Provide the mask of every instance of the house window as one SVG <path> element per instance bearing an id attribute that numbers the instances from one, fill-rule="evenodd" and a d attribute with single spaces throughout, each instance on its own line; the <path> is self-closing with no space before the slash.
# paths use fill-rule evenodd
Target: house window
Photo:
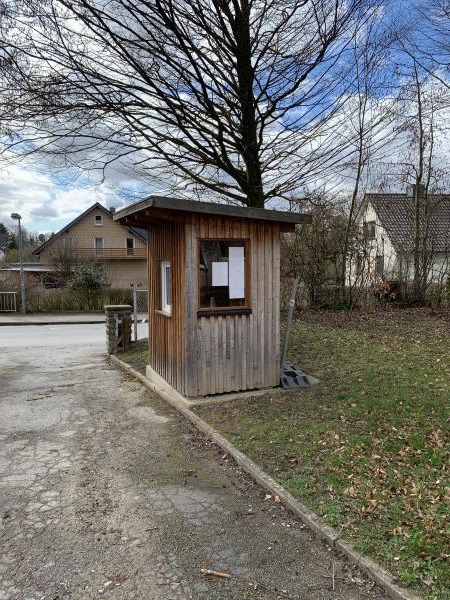
<path id="1" fill-rule="evenodd" d="M 375 273 L 381 277 L 385 276 L 384 275 L 384 255 L 377 255 L 375 259 Z"/>
<path id="2" fill-rule="evenodd" d="M 126 245 L 127 255 L 133 255 L 134 253 L 134 239 L 132 238 L 127 238 L 126 241 Z"/>
<path id="3" fill-rule="evenodd" d="M 97 226 L 102 226 L 103 224 L 103 216 L 101 215 L 95 215 L 94 218 L 94 225 Z"/>
<path id="4" fill-rule="evenodd" d="M 97 237 L 95 237 L 94 240 L 94 248 L 96 253 L 98 254 L 102 254 L 104 245 L 103 242 L 104 242 L 103 238 Z"/>
<path id="5" fill-rule="evenodd" d="M 69 237 L 67 236 L 63 238 L 63 245 L 64 249 L 69 250 L 71 250 L 75 248 L 75 240 L 73 237 Z"/>
<path id="6" fill-rule="evenodd" d="M 171 286 L 170 265 L 170 261 L 162 261 L 161 264 L 161 310 L 165 313 L 169 315 L 171 314 Z"/>
<path id="7" fill-rule="evenodd" d="M 376 236 L 375 235 L 375 229 L 376 225 L 374 220 L 369 222 L 365 222 L 363 225 L 363 232 L 364 240 L 374 240 Z"/>
<path id="8" fill-rule="evenodd" d="M 245 307 L 249 307 L 248 270 L 248 245 L 246 240 L 214 240 L 200 240 L 199 294 L 199 310 L 225 310 Z"/>

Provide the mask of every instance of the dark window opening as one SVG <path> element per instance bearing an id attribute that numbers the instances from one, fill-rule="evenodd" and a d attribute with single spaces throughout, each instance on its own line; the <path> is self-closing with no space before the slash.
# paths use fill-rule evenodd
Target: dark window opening
<path id="1" fill-rule="evenodd" d="M 383 278 L 384 274 L 384 255 L 377 255 L 375 261 L 375 270 L 376 274 Z"/>
<path id="2" fill-rule="evenodd" d="M 375 221 L 371 221 L 369 222 L 365 222 L 363 225 L 363 231 L 364 239 L 367 240 L 374 240 L 376 236 L 376 232 L 375 227 L 376 226 Z"/>

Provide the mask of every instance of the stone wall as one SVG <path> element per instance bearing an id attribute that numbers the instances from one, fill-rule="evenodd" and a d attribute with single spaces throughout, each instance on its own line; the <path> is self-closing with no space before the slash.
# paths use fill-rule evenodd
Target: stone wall
<path id="1" fill-rule="evenodd" d="M 129 305 L 110 305 L 105 306 L 106 322 L 106 334 L 107 350 L 108 354 L 116 354 L 120 351 L 125 351 L 129 346 L 131 342 L 131 333 L 132 321 L 131 317 L 132 307 Z"/>

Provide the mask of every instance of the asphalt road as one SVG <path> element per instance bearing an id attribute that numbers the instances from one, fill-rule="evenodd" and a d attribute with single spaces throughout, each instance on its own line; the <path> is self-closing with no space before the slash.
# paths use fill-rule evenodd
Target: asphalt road
<path id="1" fill-rule="evenodd" d="M 0 347 L 10 348 L 55 347 L 63 347 L 69 344 L 71 347 L 88 346 L 94 347 L 99 351 L 106 349 L 106 335 L 104 322 L 99 324 L 42 325 L 12 326 L 6 326 L 0 327 Z"/>
<path id="2" fill-rule="evenodd" d="M 342 600 L 385 599 L 385 595 L 362 576 L 357 569 L 314 538 L 295 517 L 241 473 L 239 469 L 167 405 L 139 383 L 109 365 L 104 354 L 103 327 L 67 326 L 0 328 L 0 600 L 191 600 Z M 200 569 L 211 569 L 230 576 L 205 576 Z"/>

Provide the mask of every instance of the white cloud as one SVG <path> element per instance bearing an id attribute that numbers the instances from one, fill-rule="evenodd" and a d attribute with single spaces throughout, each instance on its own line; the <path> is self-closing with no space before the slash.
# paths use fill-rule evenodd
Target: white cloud
<path id="1" fill-rule="evenodd" d="M 124 204 L 123 200 L 119 199 L 116 192 L 106 184 L 94 187 L 82 186 L 77 181 L 63 185 L 49 173 L 46 174 L 26 164 L 8 165 L 0 174 L 0 221 L 9 226 L 14 224 L 9 215 L 13 212 L 21 213 L 23 226 L 30 232 L 57 231 L 94 203 L 99 202 L 107 207 L 114 206 L 118 208 Z"/>
<path id="2" fill-rule="evenodd" d="M 30 219 L 32 211 L 43 205 L 50 198 L 52 187 L 52 183 L 50 179 L 37 172 L 24 167 L 15 165 L 3 170 L 0 174 L 0 195 L 1 199 L 0 208 L 0 221 L 10 221 L 10 216 L 11 212 L 19 212 L 24 219 Z"/>

